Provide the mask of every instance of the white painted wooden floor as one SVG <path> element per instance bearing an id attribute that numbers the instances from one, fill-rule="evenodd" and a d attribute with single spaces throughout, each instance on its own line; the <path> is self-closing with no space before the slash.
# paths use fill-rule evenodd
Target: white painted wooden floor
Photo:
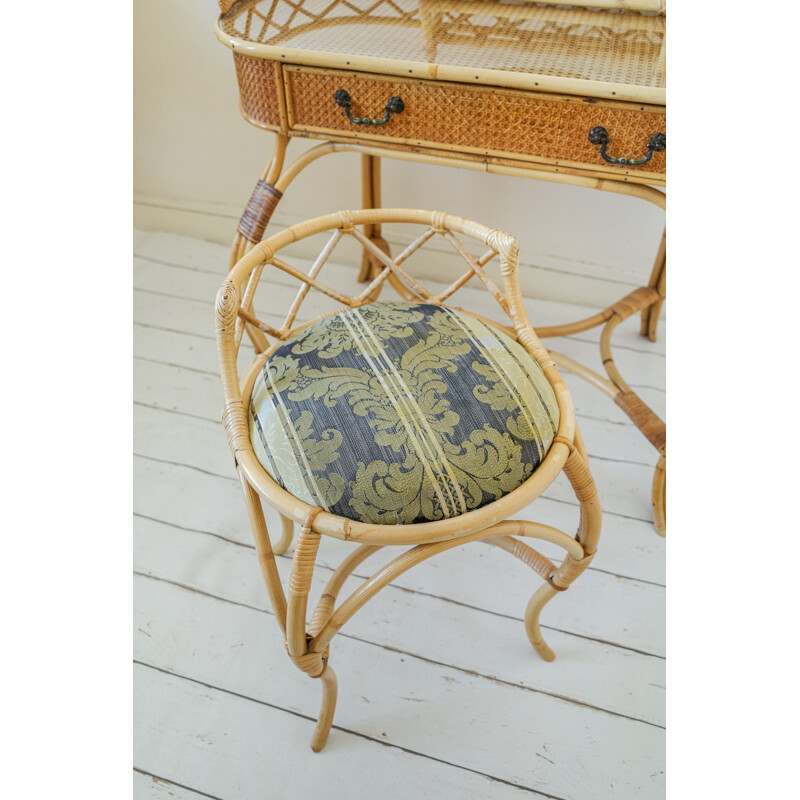
<path id="1" fill-rule="evenodd" d="M 213 301 L 229 259 L 226 247 L 174 235 L 137 231 L 134 236 L 134 654 L 134 797 L 237 800 L 276 798 L 447 800 L 544 797 L 574 800 L 663 798 L 665 781 L 664 541 L 652 531 L 649 493 L 656 453 L 609 399 L 567 374 L 604 509 L 604 527 L 597 556 L 588 571 L 564 594 L 556 596 L 542 613 L 543 632 L 558 656 L 550 665 L 539 659 L 527 641 L 522 620 L 526 602 L 541 580 L 525 566 L 498 549 L 477 543 L 448 552 L 410 571 L 363 608 L 334 640 L 330 658 L 340 680 L 335 724 L 325 751 L 315 755 L 309 748 L 321 687 L 291 665 L 268 605 L 232 461 L 220 420 L 221 401 L 213 326 Z M 615 359 L 630 385 L 661 415 L 665 414 L 664 324 L 655 345 L 638 336 L 638 316 L 615 331 Z M 577 521 L 577 505 L 563 476 L 521 516 L 573 531 Z M 552 347 L 600 371 L 596 330 L 565 340 L 548 340 Z M 526 304 L 534 325 L 586 317 L 587 309 L 531 300 Z M 318 589 L 351 546 L 324 540 L 318 561 Z M 273 292 L 278 308 L 289 297 L 291 278 L 281 274 Z M 378 555 L 356 571 L 362 579 L 382 562 Z M 488 310 L 492 301 L 484 292 L 465 290 Z M 277 559 L 282 576 L 287 577 L 291 553 Z M 463 293 L 457 304 L 479 311 Z"/>

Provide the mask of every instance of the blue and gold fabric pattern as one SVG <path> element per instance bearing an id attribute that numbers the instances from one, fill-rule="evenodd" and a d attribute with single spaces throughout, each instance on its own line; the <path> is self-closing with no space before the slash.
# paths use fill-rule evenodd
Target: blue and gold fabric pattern
<path id="1" fill-rule="evenodd" d="M 266 471 L 286 490 L 308 504 L 354 520 L 380 524 L 405 524 L 446 519 L 476 509 L 514 490 L 533 474 L 549 449 L 558 428 L 559 414 L 554 392 L 537 362 L 508 335 L 465 313 L 430 304 L 402 302 L 377 302 L 320 319 L 276 349 L 256 379 L 250 403 L 250 434 L 256 456 Z"/>

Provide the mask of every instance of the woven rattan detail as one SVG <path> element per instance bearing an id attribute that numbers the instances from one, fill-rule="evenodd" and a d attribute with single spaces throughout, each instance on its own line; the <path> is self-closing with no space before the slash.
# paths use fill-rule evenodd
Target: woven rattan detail
<path id="1" fill-rule="evenodd" d="M 457 67 L 540 74 L 647 87 L 664 87 L 664 16 L 604 9 L 558 8 L 527 3 L 468 0 L 238 0 L 220 20 L 221 31 L 241 41 L 313 51 Z"/>
<path id="2" fill-rule="evenodd" d="M 266 127 L 281 127 L 280 105 L 276 72 L 281 67 L 273 62 L 234 53 L 234 59 L 240 91 L 240 104 L 242 112 L 246 117 Z"/>
<path id="3" fill-rule="evenodd" d="M 618 393 L 614 399 L 617 405 L 624 410 L 634 423 L 656 449 L 663 455 L 666 451 L 666 425 L 641 399 L 637 394 L 632 391 Z"/>
<path id="4" fill-rule="evenodd" d="M 660 174 L 666 172 L 666 151 L 657 152 L 643 168 L 609 166 L 588 139 L 588 131 L 595 126 L 605 126 L 610 137 L 609 156 L 639 158 L 646 154 L 648 139 L 655 133 L 666 133 L 666 115 L 637 105 L 626 106 L 562 99 L 556 99 L 499 89 L 494 90 L 437 82 L 379 78 L 363 74 L 294 67 L 285 67 L 291 126 L 381 138 L 397 139 L 416 144 L 460 146 L 482 154 L 501 154 L 553 161 L 586 163 L 597 167 Z M 390 96 L 400 96 L 406 106 L 401 114 L 393 114 L 387 124 L 366 130 L 350 122 L 333 99 L 338 88 L 350 93 L 352 114 L 357 117 L 380 117 Z"/>
<path id="5" fill-rule="evenodd" d="M 259 180 L 256 185 L 244 211 L 237 229 L 240 234 L 252 243 L 259 243 L 263 237 L 266 227 L 277 204 L 282 196 L 281 192 L 277 190 L 269 183 Z"/>

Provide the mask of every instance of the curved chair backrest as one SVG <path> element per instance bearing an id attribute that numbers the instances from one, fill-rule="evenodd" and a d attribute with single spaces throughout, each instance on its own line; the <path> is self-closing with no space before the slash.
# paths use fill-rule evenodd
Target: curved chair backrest
<path id="1" fill-rule="evenodd" d="M 512 235 L 443 212 L 400 209 L 344 211 L 296 224 L 260 243 L 234 267 L 228 277 L 236 286 L 241 302 L 235 336 L 238 345 L 246 323 L 282 342 L 297 331 L 292 328 L 301 304 L 311 288 L 337 301 L 347 308 L 355 308 L 370 302 L 386 281 L 390 281 L 406 299 L 438 305 L 443 304 L 474 277 L 478 277 L 511 321 L 514 330 L 505 329 L 523 344 L 529 339 L 532 346 L 540 345 L 526 314 L 518 280 L 518 242 Z M 337 244 L 346 236 L 354 238 L 384 266 L 378 275 L 357 296 L 349 296 L 317 279 Z M 467 269 L 458 279 L 442 291 L 432 294 L 400 266 L 435 235 L 443 236 L 463 260 Z M 275 328 L 256 318 L 252 310 L 253 298 L 265 265 L 270 265 L 294 277 L 303 284 L 281 327 Z M 424 224 L 428 228 L 396 257 L 392 259 L 354 226 L 398 222 Z M 276 254 L 289 244 L 325 231 L 332 231 L 332 235 L 307 274 L 282 261 Z M 474 258 L 454 234 L 460 233 L 484 243 L 490 249 L 479 258 Z M 500 257 L 503 292 L 487 274 L 483 267 L 495 257 Z"/>
<path id="2" fill-rule="evenodd" d="M 441 306 L 474 277 L 479 279 L 509 319 L 511 326 L 498 325 L 495 321 L 480 318 L 500 328 L 521 344 L 540 365 L 555 392 L 560 414 L 557 438 L 571 443 L 574 436 L 574 415 L 570 396 L 551 358 L 537 337 L 525 311 L 518 279 L 518 242 L 512 235 L 443 212 L 405 209 L 378 209 L 355 211 L 344 211 L 296 224 L 259 243 L 233 267 L 218 292 L 216 306 L 216 326 L 224 396 L 223 420 L 231 447 L 239 463 L 256 485 L 262 477 L 250 443 L 247 412 L 242 399 L 242 391 L 275 348 L 312 322 L 293 327 L 302 303 L 312 288 L 342 304 L 341 310 L 357 308 L 373 301 L 385 282 L 390 282 L 406 299 Z M 347 236 L 355 238 L 383 267 L 359 295 L 349 296 L 321 281 L 319 275 L 339 242 Z M 434 236 L 447 240 L 465 263 L 465 272 L 445 289 L 434 294 L 404 270 L 402 264 Z M 296 278 L 301 284 L 281 326 L 276 328 L 260 320 L 253 309 L 255 292 L 266 265 Z M 382 251 L 356 227 L 361 224 L 421 223 L 426 229 L 394 259 Z M 330 230 L 332 235 L 306 274 L 277 257 L 280 251 L 294 242 Z M 241 379 L 237 367 L 240 345 L 246 329 L 261 354 Z M 286 515 L 301 519 L 307 511 L 302 503 L 289 509 L 289 495 L 279 490 L 277 500 Z M 480 258 L 473 257 L 455 234 L 470 237 L 486 245 L 488 249 Z M 503 291 L 491 279 L 483 267 L 495 256 L 499 257 Z M 565 453 L 555 447 L 560 456 L 551 458 L 556 475 L 565 461 Z M 550 470 L 540 468 L 531 480 L 541 481 L 543 489 Z M 266 335 L 278 341 L 272 345 L 267 341 Z M 254 473 L 251 477 L 248 465 L 253 465 Z M 422 528 L 424 522 L 409 527 Z"/>

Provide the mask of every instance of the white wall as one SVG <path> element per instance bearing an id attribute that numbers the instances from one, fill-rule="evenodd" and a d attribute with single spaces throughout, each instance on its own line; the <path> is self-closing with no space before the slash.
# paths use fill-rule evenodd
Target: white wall
<path id="1" fill-rule="evenodd" d="M 270 155 L 273 135 L 247 124 L 239 114 L 237 85 L 230 51 L 217 41 L 212 30 L 219 10 L 215 0 L 135 0 L 134 15 L 134 223 L 142 228 L 169 230 L 227 243 L 232 239 L 239 215 Z M 634 286 L 646 282 L 664 224 L 664 212 L 643 201 L 582 188 L 383 159 L 383 206 L 437 208 L 510 231 L 520 239 L 524 289 L 537 296 L 599 306 L 613 301 Z M 282 200 L 267 232 L 305 218 L 360 205 L 359 155 L 335 154 L 319 160 L 293 183 Z M 317 142 L 294 140 L 289 148 L 289 160 Z M 391 230 L 384 233 L 391 242 L 395 236 Z"/>

